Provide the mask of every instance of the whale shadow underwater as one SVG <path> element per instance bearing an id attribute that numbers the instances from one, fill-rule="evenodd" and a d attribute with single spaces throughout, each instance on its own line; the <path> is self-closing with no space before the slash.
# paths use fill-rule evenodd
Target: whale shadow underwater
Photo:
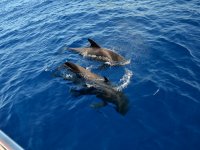
<path id="1" fill-rule="evenodd" d="M 70 50 L 76 52 L 85 57 L 91 58 L 105 63 L 105 64 L 110 66 L 125 65 L 129 63 L 129 61 L 124 58 L 124 57 L 109 49 L 105 48 L 103 48 L 96 43 L 96 42 L 91 39 L 88 39 L 89 43 L 90 43 L 90 47 L 76 48 L 67 48 L 67 50 Z"/>
<path id="2" fill-rule="evenodd" d="M 109 104 L 109 103 L 114 105 L 117 112 L 121 114 L 121 115 L 125 115 L 128 111 L 129 107 L 129 102 L 127 98 L 122 91 L 119 91 L 114 88 L 114 87 L 106 77 L 103 77 L 92 72 L 86 69 L 85 68 L 71 62 L 66 62 L 60 67 L 58 68 L 66 69 L 72 73 L 73 75 L 73 77 L 69 79 L 76 84 L 80 83 L 84 86 L 82 88 L 78 90 L 76 89 L 71 90 L 71 91 L 75 96 L 90 95 L 94 95 L 98 98 L 102 100 L 102 102 L 93 104 L 91 104 L 91 107 L 96 108 L 104 107 L 105 106 Z M 65 77 L 63 78 L 67 80 L 69 80 L 65 78 Z"/>

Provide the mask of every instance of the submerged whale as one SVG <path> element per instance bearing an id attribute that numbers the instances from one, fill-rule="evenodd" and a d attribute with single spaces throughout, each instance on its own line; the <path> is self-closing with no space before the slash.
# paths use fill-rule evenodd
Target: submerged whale
<path id="1" fill-rule="evenodd" d="M 79 95 L 96 95 L 96 97 L 101 99 L 103 101 L 100 103 L 92 104 L 91 106 L 95 108 L 106 106 L 109 103 L 111 103 L 115 105 L 115 107 L 116 111 L 123 115 L 125 115 L 127 112 L 129 107 L 129 103 L 127 98 L 122 92 L 117 90 L 114 88 L 106 77 L 103 77 L 92 72 L 76 64 L 70 62 L 66 62 L 63 66 L 67 69 L 76 74 L 79 79 L 80 77 L 82 81 L 85 82 L 86 85 L 90 85 L 85 87 L 79 90 L 74 90 L 72 91 Z"/>
<path id="2" fill-rule="evenodd" d="M 127 60 L 122 56 L 108 49 L 100 47 L 96 42 L 91 39 L 88 39 L 88 40 L 90 43 L 90 47 L 80 48 L 67 48 L 70 50 L 77 52 L 82 55 L 88 57 L 95 59 L 100 61 L 107 62 L 107 64 L 112 65 L 110 66 L 119 65 L 123 65 L 127 64 Z"/>

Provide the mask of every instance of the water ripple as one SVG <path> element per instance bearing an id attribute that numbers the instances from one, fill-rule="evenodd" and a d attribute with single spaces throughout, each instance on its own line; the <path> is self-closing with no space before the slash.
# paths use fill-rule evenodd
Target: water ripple
<path id="1" fill-rule="evenodd" d="M 93 1 L 85 0 L 72 1 L 30 0 L 0 0 L 0 23 L 0 86 L 0 128 L 26 149 L 146 149 L 199 149 L 200 132 L 199 118 L 200 68 L 200 55 L 199 50 L 200 34 L 199 27 L 200 23 L 199 0 L 182 1 L 154 1 L 150 0 L 138 1 L 113 1 L 97 0 Z M 74 97 L 69 90 L 77 86 L 60 78 L 56 78 L 52 76 L 53 71 L 66 61 L 72 61 L 85 67 L 92 66 L 91 71 L 107 77 L 130 99 L 130 110 L 124 118 L 115 112 L 112 105 L 94 111 L 88 106 L 92 103 L 100 100 L 94 96 L 88 96 Z M 109 67 L 103 70 L 97 69 L 102 63 L 86 59 L 76 54 L 63 50 L 66 47 L 83 47 L 88 46 L 87 38 L 91 38 L 98 42 L 102 47 L 108 48 L 120 54 L 130 61 L 128 65 L 117 67 Z M 88 141 L 84 142 L 87 137 Z"/>

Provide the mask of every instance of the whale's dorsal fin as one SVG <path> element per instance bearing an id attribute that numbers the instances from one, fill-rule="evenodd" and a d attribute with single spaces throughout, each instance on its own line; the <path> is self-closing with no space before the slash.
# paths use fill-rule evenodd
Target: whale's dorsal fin
<path id="1" fill-rule="evenodd" d="M 98 44 L 91 39 L 88 39 L 88 41 L 89 41 L 91 45 L 89 46 L 92 48 L 101 48 Z"/>
<path id="2" fill-rule="evenodd" d="M 104 82 L 108 83 L 109 82 L 108 78 L 104 76 Z"/>

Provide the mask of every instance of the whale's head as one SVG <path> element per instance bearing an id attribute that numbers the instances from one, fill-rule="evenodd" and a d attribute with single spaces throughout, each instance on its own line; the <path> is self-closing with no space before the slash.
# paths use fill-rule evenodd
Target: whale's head
<path id="1" fill-rule="evenodd" d="M 124 94 L 120 92 L 121 93 L 117 93 L 115 101 L 116 101 L 115 105 L 116 103 L 116 111 L 121 114 L 124 115 L 128 112 L 129 108 L 129 103 L 128 99 Z"/>
<path id="2" fill-rule="evenodd" d="M 111 89 L 113 88 L 109 86 L 107 86 L 111 88 L 105 88 L 104 88 L 100 90 L 97 91 L 96 94 L 100 98 L 104 101 L 107 102 L 114 104 L 115 106 L 116 111 L 122 115 L 124 115 L 128 112 L 129 108 L 129 103 L 128 99 L 124 93 L 120 91 L 118 91 L 114 89 Z"/>

